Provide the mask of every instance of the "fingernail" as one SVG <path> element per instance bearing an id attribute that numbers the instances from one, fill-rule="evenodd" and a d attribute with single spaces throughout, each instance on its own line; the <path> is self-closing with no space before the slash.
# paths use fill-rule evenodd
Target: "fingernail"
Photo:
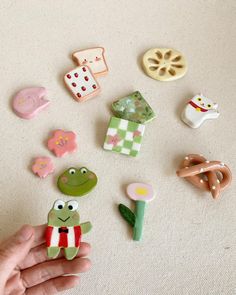
<path id="1" fill-rule="evenodd" d="M 16 237 L 18 241 L 23 242 L 24 242 L 30 239 L 34 233 L 33 227 L 29 225 L 25 225 L 16 233 Z"/>

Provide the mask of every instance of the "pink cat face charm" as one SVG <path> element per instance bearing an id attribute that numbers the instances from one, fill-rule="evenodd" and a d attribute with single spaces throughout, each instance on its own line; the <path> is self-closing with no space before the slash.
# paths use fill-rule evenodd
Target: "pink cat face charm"
<path id="1" fill-rule="evenodd" d="M 20 91 L 14 96 L 13 101 L 13 109 L 16 114 L 20 117 L 24 119 L 30 119 L 34 117 L 41 111 L 48 106 L 50 102 L 44 98 L 46 94 L 46 89 L 42 87 L 35 87 L 31 88 L 26 88 Z"/>

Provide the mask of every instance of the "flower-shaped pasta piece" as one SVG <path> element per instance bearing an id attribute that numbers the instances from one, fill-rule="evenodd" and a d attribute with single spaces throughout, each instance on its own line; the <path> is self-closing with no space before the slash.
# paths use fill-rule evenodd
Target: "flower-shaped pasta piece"
<path id="1" fill-rule="evenodd" d="M 69 153 L 75 152 L 77 148 L 76 138 L 76 134 L 75 133 L 70 131 L 57 130 L 55 131 L 54 131 L 53 135 L 48 141 L 48 147 L 57 157 L 61 157 L 66 154 Z"/>
<path id="2" fill-rule="evenodd" d="M 182 77 L 186 74 L 187 70 L 187 65 L 186 61 L 184 57 L 181 53 L 176 50 L 168 48 L 154 48 L 149 50 L 144 54 L 142 62 L 143 62 L 143 68 L 147 75 L 154 79 L 162 81 L 171 81 L 176 80 Z"/>
<path id="3" fill-rule="evenodd" d="M 147 202 L 152 200 L 154 197 L 154 192 L 152 186 L 148 184 L 142 183 L 133 183 L 127 186 L 127 193 L 130 198 L 131 199 L 137 201 L 143 201 Z"/>
<path id="4" fill-rule="evenodd" d="M 48 157 L 36 157 L 34 163 L 32 167 L 32 171 L 41 178 L 44 178 L 50 174 L 54 172 L 54 166 L 52 160 Z"/>

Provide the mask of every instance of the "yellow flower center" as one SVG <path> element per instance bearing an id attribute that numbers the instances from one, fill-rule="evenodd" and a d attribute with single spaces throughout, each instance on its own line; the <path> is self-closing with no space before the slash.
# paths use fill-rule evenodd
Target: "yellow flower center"
<path id="1" fill-rule="evenodd" d="M 144 196 L 148 195 L 148 190 L 147 189 L 142 187 L 138 187 L 137 189 L 136 187 L 135 193 L 140 196 Z"/>

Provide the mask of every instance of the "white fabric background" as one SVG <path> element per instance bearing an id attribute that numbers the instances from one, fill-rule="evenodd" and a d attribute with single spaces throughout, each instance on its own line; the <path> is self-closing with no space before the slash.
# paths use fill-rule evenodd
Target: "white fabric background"
<path id="1" fill-rule="evenodd" d="M 98 187 L 87 197 L 79 199 L 82 221 L 91 220 L 94 227 L 92 232 L 83 238 L 93 246 L 91 257 L 93 267 L 89 273 L 81 275 L 81 286 L 65 294 L 99 295 L 210 294 L 236 294 L 236 214 L 235 181 L 216 201 L 207 193 L 203 193 L 184 181 L 176 177 L 175 172 L 184 156 L 189 153 L 201 153 L 211 160 L 221 160 L 230 166 L 234 175 L 236 162 L 235 133 L 236 120 L 235 85 L 236 61 L 235 20 L 236 6 L 235 1 L 150 0 L 128 1 L 31 0 L 0 0 L 0 7 L 0 61 L 1 117 L 0 132 L 1 136 L 0 221 L 1 237 L 5 237 L 24 223 L 40 224 L 46 222 L 47 214 L 54 200 L 58 198 L 69 200 L 56 189 L 56 177 L 69 165 L 86 166 L 97 173 L 99 180 Z M 157 113 L 157 119 L 147 125 L 140 155 L 136 159 L 105 151 L 101 148 L 111 113 L 111 101 L 139 89 Z M 75 66 L 70 55 L 75 50 L 97 45 L 104 46 L 110 71 L 108 76 L 99 79 L 103 91 L 99 97 L 81 104 L 75 102 L 63 84 L 63 75 Z M 139 61 L 143 53 L 148 49 L 155 46 L 172 47 L 184 53 L 189 65 L 189 71 L 184 78 L 175 82 L 163 83 L 151 79 L 142 72 Z M 126 223 L 120 217 L 117 210 L 117 203 L 131 204 L 124 191 L 127 184 L 134 181 L 150 182 L 156 190 L 156 198 L 146 209 L 143 242 L 135 243 Z M 31 121 L 21 120 L 12 111 L 10 105 L 13 93 L 27 86 L 45 86 L 52 106 Z M 199 91 L 218 102 L 221 115 L 217 120 L 209 121 L 195 131 L 182 123 L 179 116 L 186 100 Z M 56 128 L 75 131 L 78 136 L 79 151 L 60 159 L 50 154 L 45 145 L 50 132 Z M 30 171 L 32 158 L 39 155 L 46 156 L 51 155 L 56 167 L 56 173 L 43 181 L 36 177 Z"/>

